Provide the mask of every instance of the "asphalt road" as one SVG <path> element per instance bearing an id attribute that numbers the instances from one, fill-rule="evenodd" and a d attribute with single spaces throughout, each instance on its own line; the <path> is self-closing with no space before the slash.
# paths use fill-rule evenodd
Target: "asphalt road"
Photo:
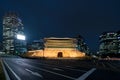
<path id="1" fill-rule="evenodd" d="M 116 62 L 108 61 L 110 62 L 104 61 L 83 61 L 65 60 L 47 60 L 33 59 L 15 58 L 2 58 L 2 61 L 5 67 L 6 71 L 7 72 L 10 79 L 11 80 L 120 80 L 120 76 L 119 67 L 120 61 Z M 114 68 L 116 69 L 111 69 Z M 110 70 L 109 68 L 110 66 Z"/>

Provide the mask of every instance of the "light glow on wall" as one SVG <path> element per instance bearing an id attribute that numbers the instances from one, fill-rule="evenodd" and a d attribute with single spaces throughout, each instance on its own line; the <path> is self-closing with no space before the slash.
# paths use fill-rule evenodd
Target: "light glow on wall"
<path id="1" fill-rule="evenodd" d="M 77 43 L 76 39 L 72 38 L 47 38 L 43 39 L 45 40 L 44 46 L 45 44 L 44 50 L 36 50 L 28 51 L 28 53 L 26 53 L 26 56 L 31 57 L 39 57 L 54 58 L 62 58 L 60 57 L 65 58 L 78 58 L 86 56 L 85 55 L 85 53 L 81 52 L 80 51 L 76 49 L 77 44 L 76 41 Z"/>
<path id="2" fill-rule="evenodd" d="M 62 55 L 62 58 L 78 58 L 86 56 L 85 55 L 85 53 L 78 51 L 80 50 L 69 48 L 46 48 L 43 50 L 38 50 L 28 51 L 26 55 L 26 56 L 31 57 L 41 57 L 54 58 L 58 58 L 59 56 L 58 57 L 60 51 Z"/>
<path id="3" fill-rule="evenodd" d="M 17 34 L 17 39 L 21 40 L 25 40 L 25 36 L 20 34 Z"/>

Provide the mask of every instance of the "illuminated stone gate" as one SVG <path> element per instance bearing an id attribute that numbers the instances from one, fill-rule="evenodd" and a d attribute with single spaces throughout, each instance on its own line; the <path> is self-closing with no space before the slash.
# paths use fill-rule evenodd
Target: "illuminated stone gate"
<path id="1" fill-rule="evenodd" d="M 44 57 L 81 57 L 85 56 L 85 53 L 83 53 L 79 51 L 78 51 L 76 47 L 77 47 L 77 43 L 76 45 L 77 41 L 77 40 L 73 38 L 58 38 L 50 37 L 52 38 L 47 38 L 43 39 L 45 40 L 44 46 L 45 44 L 44 53 Z"/>
<path id="2" fill-rule="evenodd" d="M 59 38 L 51 37 L 49 38 L 44 38 L 44 50 L 43 51 L 39 50 L 31 51 L 28 52 L 32 55 L 30 56 L 37 57 L 41 57 L 56 58 L 63 58 L 61 57 L 65 58 L 63 57 L 70 58 L 77 57 L 81 57 L 85 56 L 85 53 L 81 52 L 78 50 L 77 49 L 77 40 L 74 38 Z"/>

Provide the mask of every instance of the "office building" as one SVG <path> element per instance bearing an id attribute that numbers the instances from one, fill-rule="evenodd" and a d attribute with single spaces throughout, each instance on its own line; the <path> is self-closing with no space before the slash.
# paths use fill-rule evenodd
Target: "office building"
<path id="1" fill-rule="evenodd" d="M 24 28 L 21 20 L 17 15 L 16 13 L 9 12 L 8 14 L 7 12 L 3 18 L 3 51 L 7 54 L 20 54 L 25 52 L 26 50 L 26 43 L 25 39 Z"/>
<path id="2" fill-rule="evenodd" d="M 99 43 L 100 41 L 99 48 L 99 53 L 100 55 L 105 54 L 116 54 L 120 53 L 120 36 L 119 32 L 105 32 L 101 34 L 99 38 Z"/>

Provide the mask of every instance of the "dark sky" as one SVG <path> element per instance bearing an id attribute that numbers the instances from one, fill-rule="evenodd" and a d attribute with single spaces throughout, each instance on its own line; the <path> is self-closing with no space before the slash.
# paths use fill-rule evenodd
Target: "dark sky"
<path id="1" fill-rule="evenodd" d="M 116 31 L 120 30 L 120 0 L 0 0 L 0 36 L 0 40 L 2 40 L 2 21 L 3 15 L 7 12 L 11 11 L 19 13 L 19 17 L 21 18 L 25 28 L 25 33 L 27 37 L 27 41 L 37 40 L 38 39 L 46 37 L 75 37 L 79 34 L 83 36 L 86 42 L 92 51 L 98 49 L 98 38 L 101 33 L 105 31 Z"/>

